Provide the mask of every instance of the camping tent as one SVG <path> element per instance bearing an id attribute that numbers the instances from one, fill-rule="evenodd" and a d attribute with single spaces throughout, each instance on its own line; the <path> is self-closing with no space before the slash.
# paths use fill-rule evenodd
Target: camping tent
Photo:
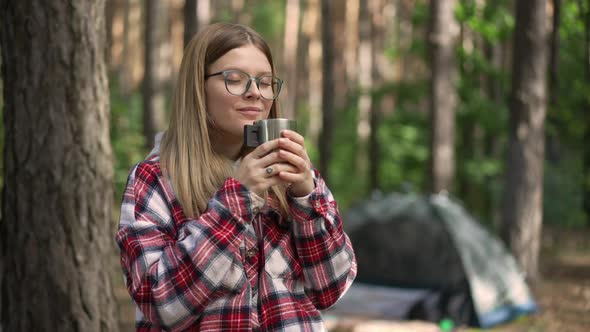
<path id="1" fill-rule="evenodd" d="M 357 257 L 359 273 L 356 281 L 399 289 L 394 305 L 404 310 L 391 310 L 399 313 L 400 318 L 424 319 L 434 321 L 450 316 L 457 323 L 486 328 L 511 319 L 516 316 L 536 311 L 536 305 L 524 280 L 524 276 L 518 269 L 514 259 L 499 240 L 491 234 L 456 202 L 444 195 L 434 195 L 427 197 L 412 195 L 391 194 L 383 198 L 371 200 L 347 211 L 343 218 L 344 226 L 352 241 Z"/>

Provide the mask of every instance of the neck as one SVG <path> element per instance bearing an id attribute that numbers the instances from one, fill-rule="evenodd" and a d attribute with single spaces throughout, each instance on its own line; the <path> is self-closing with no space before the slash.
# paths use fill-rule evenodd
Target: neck
<path id="1" fill-rule="evenodd" d="M 232 140 L 228 135 L 212 135 L 211 140 L 214 151 L 218 153 L 231 160 L 237 160 L 239 156 L 239 152 L 241 151 L 243 143 L 241 139 L 236 140 Z"/>

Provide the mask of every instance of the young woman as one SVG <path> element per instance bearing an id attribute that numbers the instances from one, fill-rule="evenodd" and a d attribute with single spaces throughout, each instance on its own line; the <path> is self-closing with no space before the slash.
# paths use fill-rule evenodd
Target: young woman
<path id="1" fill-rule="evenodd" d="M 120 224 L 116 239 L 121 251 L 121 262 L 128 290 L 136 305 L 136 331 L 325 331 L 319 310 L 330 307 L 345 293 L 356 275 L 356 262 L 350 241 L 343 231 L 337 203 L 317 171 L 312 166 L 306 153 L 303 137 L 294 131 L 284 130 L 281 138 L 267 142 L 254 149 L 243 148 L 243 127 L 255 121 L 279 116 L 276 99 L 283 83 L 276 77 L 270 50 L 259 34 L 245 26 L 233 24 L 212 24 L 198 34 L 186 48 L 177 83 L 169 128 L 150 155 L 131 170 L 122 203 Z"/>

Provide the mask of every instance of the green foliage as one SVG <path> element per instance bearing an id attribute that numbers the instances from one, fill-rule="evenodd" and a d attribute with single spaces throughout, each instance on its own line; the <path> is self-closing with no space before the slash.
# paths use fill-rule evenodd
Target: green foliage
<path id="1" fill-rule="evenodd" d="M 252 27 L 262 35 L 268 41 L 282 39 L 284 29 L 285 15 L 285 0 L 277 1 L 269 1 L 255 0 L 253 4 L 249 4 L 252 8 Z"/>
<path id="2" fill-rule="evenodd" d="M 544 172 L 544 200 L 543 217 L 545 223 L 570 227 L 575 227 L 584 226 L 587 217 L 581 208 L 582 204 L 582 200 L 583 166 L 580 158 L 570 155 L 565 159 L 557 163 L 546 162 Z"/>
<path id="3" fill-rule="evenodd" d="M 115 162 L 114 168 L 115 194 L 115 200 L 119 200 L 122 196 L 129 172 L 134 164 L 144 159 L 148 151 L 145 150 L 145 139 L 142 132 L 142 107 L 141 96 L 139 92 L 134 92 L 129 96 L 125 96 L 121 95 L 116 83 L 113 79 L 110 87 L 111 107 L 111 139 Z"/>
<path id="4" fill-rule="evenodd" d="M 428 142 L 427 119 L 424 113 L 413 112 L 402 109 L 398 109 L 396 112 L 384 118 L 378 132 L 378 138 L 380 145 L 381 160 L 380 162 L 379 177 L 381 184 L 381 190 L 386 192 L 393 191 L 408 191 L 406 190 L 418 191 L 425 186 L 425 180 L 426 168 L 428 157 Z"/>
<path id="5" fill-rule="evenodd" d="M 329 167 L 330 180 L 329 184 L 335 195 L 338 199 L 339 205 L 344 208 L 348 207 L 353 203 L 366 197 L 367 178 L 361 170 L 363 161 L 358 158 L 359 145 L 357 132 L 358 114 L 358 103 L 352 101 L 347 108 L 338 111 L 338 116 L 335 123 L 332 153 L 332 157 Z M 352 99 L 358 101 L 357 97 Z"/>

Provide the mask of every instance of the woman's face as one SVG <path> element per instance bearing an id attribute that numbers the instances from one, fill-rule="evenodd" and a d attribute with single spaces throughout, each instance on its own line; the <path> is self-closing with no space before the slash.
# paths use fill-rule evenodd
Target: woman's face
<path id="1" fill-rule="evenodd" d="M 207 112 L 214 125 L 214 133 L 217 143 L 226 144 L 242 144 L 244 126 L 268 117 L 273 101 L 262 98 L 256 83 L 252 82 L 248 91 L 240 96 L 232 95 L 227 91 L 223 75 L 216 75 L 206 79 L 205 87 Z M 210 74 L 233 69 L 240 70 L 254 77 L 258 77 L 272 74 L 271 65 L 262 51 L 252 45 L 248 45 L 231 50 L 211 64 L 205 74 Z"/>

